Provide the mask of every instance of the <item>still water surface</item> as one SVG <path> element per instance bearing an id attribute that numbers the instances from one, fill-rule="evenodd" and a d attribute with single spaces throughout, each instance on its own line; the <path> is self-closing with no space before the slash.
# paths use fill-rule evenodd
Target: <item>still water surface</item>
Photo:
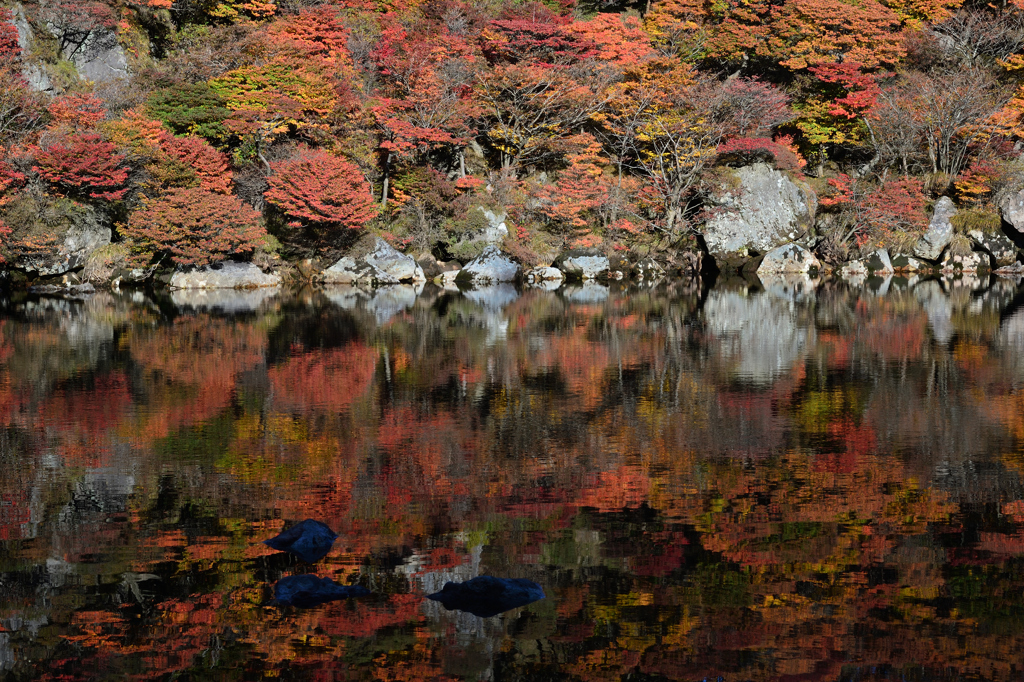
<path id="1" fill-rule="evenodd" d="M 646 288 L 486 289 L 468 292 L 392 288 L 371 296 L 352 289 L 164 295 L 100 293 L 80 300 L 21 295 L 0 300 L 0 678 L 12 679 L 591 680 L 1015 680 L 1024 677 L 1024 291 L 1016 281 L 875 281 L 863 286 L 804 281 L 663 284 Z M 446 609 L 423 597 L 446 584 L 484 574 L 538 581 L 548 598 L 489 619 Z M 372 595 L 306 609 L 267 606 L 275 581 L 302 572 L 371 589 Z M 260 543 L 306 517 L 326 521 L 340 536 L 325 559 L 310 566 Z"/>

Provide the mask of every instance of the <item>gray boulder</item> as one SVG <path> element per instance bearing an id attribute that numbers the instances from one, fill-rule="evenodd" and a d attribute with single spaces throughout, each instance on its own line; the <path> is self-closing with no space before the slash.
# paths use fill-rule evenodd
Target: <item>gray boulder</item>
<path id="1" fill-rule="evenodd" d="M 665 272 L 664 268 L 655 260 L 649 256 L 638 261 L 632 268 L 634 276 L 640 279 L 648 280 L 657 279 L 664 276 Z"/>
<path id="2" fill-rule="evenodd" d="M 366 235 L 354 245 L 350 252 L 320 274 L 319 280 L 328 284 L 359 284 L 369 286 L 384 286 L 402 283 L 423 283 L 426 279 L 423 270 L 412 257 L 401 253 L 381 238 L 373 235 Z"/>
<path id="3" fill-rule="evenodd" d="M 1024 188 L 1006 197 L 1001 206 L 1001 216 L 1003 221 L 1019 233 L 1024 234 Z"/>
<path id="4" fill-rule="evenodd" d="M 428 280 L 432 280 L 443 273 L 461 269 L 461 265 L 456 261 L 440 261 L 429 253 L 425 253 L 416 258 L 416 262 L 422 270 L 425 278 Z"/>
<path id="5" fill-rule="evenodd" d="M 953 234 L 953 226 L 950 219 L 957 214 L 957 210 L 950 198 L 944 196 L 939 199 L 935 206 L 934 212 L 927 230 L 914 247 L 914 255 L 925 260 L 937 261 L 946 247 L 951 241 Z"/>
<path id="6" fill-rule="evenodd" d="M 969 235 L 977 248 L 991 255 L 996 267 L 1002 267 L 1014 264 L 1017 260 L 1017 247 L 1002 231 L 984 233 L 979 230 L 970 230 Z"/>
<path id="7" fill-rule="evenodd" d="M 35 272 L 38 276 L 51 276 L 65 273 L 83 266 L 94 251 L 111 243 L 112 229 L 99 223 L 98 216 L 91 210 L 77 218 L 59 238 L 60 244 L 55 250 L 45 255 L 40 255 L 18 260 L 15 265 L 27 271 Z"/>
<path id="8" fill-rule="evenodd" d="M 891 262 L 896 272 L 917 272 L 926 269 L 926 265 L 916 258 L 902 254 L 891 257 Z"/>
<path id="9" fill-rule="evenodd" d="M 608 276 L 610 264 L 607 256 L 597 249 L 573 249 L 560 254 L 555 260 L 552 266 L 563 272 L 567 280 L 574 281 L 590 280 Z"/>
<path id="10" fill-rule="evenodd" d="M 366 263 L 375 267 L 400 282 L 409 282 L 416 283 L 425 281 L 425 277 L 422 269 L 411 256 L 403 254 L 395 249 L 383 239 L 375 237 L 372 248 L 362 255 L 362 260 Z"/>
<path id="11" fill-rule="evenodd" d="M 789 273 L 805 273 L 815 270 L 820 269 L 821 265 L 817 258 L 805 248 L 797 244 L 788 244 L 771 251 L 765 255 L 757 270 L 758 275 Z"/>
<path id="12" fill-rule="evenodd" d="M 843 265 L 838 271 L 839 275 L 845 279 L 862 278 L 868 276 L 868 270 L 864 262 L 858 260 L 854 260 Z"/>
<path id="13" fill-rule="evenodd" d="M 878 249 L 867 257 L 864 261 L 864 265 L 869 272 L 881 275 L 894 273 L 894 268 L 886 249 Z"/>
<path id="14" fill-rule="evenodd" d="M 941 266 L 941 272 L 945 274 L 950 274 L 958 272 L 967 273 L 975 273 L 981 271 L 991 271 L 991 263 L 988 254 L 978 251 L 973 251 L 967 254 L 962 255 L 953 253 L 949 250 L 944 257 Z"/>
<path id="15" fill-rule="evenodd" d="M 176 271 L 171 277 L 169 285 L 173 289 L 249 289 L 279 286 L 282 278 L 275 273 L 265 273 L 254 264 L 225 261 L 188 271 Z"/>
<path id="16" fill-rule="evenodd" d="M 562 282 L 564 278 L 562 271 L 554 267 L 549 266 L 533 268 L 524 274 L 524 278 L 528 283 L 541 282 Z"/>
<path id="17" fill-rule="evenodd" d="M 737 265 L 755 255 L 767 252 L 795 239 L 812 227 L 817 206 L 817 199 L 813 190 L 803 182 L 795 181 L 785 174 L 764 163 L 757 164 L 726 171 L 732 175 L 732 182 L 721 186 L 712 200 L 712 206 L 720 209 L 707 221 L 702 230 L 709 253 L 721 264 Z"/>
<path id="18" fill-rule="evenodd" d="M 515 280 L 520 271 L 520 266 L 495 246 L 487 246 L 479 256 L 468 263 L 459 273 L 457 280 L 461 282 L 482 283 L 510 282 Z"/>

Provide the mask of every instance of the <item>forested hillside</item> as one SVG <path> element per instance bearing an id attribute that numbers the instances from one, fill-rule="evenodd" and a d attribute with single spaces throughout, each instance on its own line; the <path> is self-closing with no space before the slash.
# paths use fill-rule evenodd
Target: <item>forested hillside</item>
<path id="1" fill-rule="evenodd" d="M 731 168 L 767 162 L 818 197 L 811 245 L 825 262 L 837 263 L 879 246 L 904 253 L 927 224 L 931 201 L 947 195 L 960 207 L 952 247 L 970 251 L 967 232 L 999 230 L 999 202 L 1019 185 L 1024 89 L 1024 3 L 935 0 L 661 0 L 654 2 L 393 0 L 144 0 L 46 0 L 0 9 L 0 258 L 28 270 L 82 224 L 109 227 L 114 240 L 100 256 L 127 266 L 199 265 L 226 258 L 257 261 L 333 256 L 360 231 L 375 229 L 396 246 L 460 257 L 453 245 L 481 225 L 480 205 L 508 212 L 512 228 L 503 248 L 525 264 L 541 264 L 566 247 L 597 246 L 608 252 L 655 248 L 699 249 L 699 228 L 723 209 L 717 196 L 737 182 Z"/>

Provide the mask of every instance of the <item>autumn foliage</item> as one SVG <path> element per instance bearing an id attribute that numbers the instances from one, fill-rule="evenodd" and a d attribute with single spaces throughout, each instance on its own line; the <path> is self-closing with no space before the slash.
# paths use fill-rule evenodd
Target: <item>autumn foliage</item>
<path id="1" fill-rule="evenodd" d="M 501 204 L 516 225 L 518 244 L 533 243 L 542 253 L 571 237 L 609 249 L 648 248 L 658 238 L 695 250 L 719 167 L 764 161 L 787 173 L 816 177 L 821 188 L 843 175 L 860 176 L 866 193 L 892 186 L 896 172 L 928 201 L 943 193 L 992 214 L 1024 137 L 1024 98 L 1019 81 L 1024 63 L 1024 10 L 1019 3 L 967 3 L 949 0 L 655 0 L 635 10 L 603 0 L 585 7 L 570 1 L 477 4 L 386 0 L 288 4 L 262 0 L 230 0 L 174 6 L 154 0 L 124 9 L 99 0 L 57 0 L 24 7 L 29 23 L 48 27 L 66 60 L 114 38 L 132 54 L 133 71 L 123 87 L 62 81 L 52 95 L 35 93 L 27 80 L 41 56 L 21 54 L 10 10 L 0 17 L 0 143 L 33 170 L 27 186 L 98 206 L 116 222 L 169 189 L 199 188 L 218 194 L 236 193 L 268 219 L 317 234 L 315 249 L 332 249 L 347 229 L 371 225 L 402 243 L 446 250 L 448 238 L 471 230 L 461 206 Z M 583 160 L 579 139 L 590 139 Z"/>
<path id="2" fill-rule="evenodd" d="M 369 187 L 358 167 L 347 161 L 317 150 L 304 150 L 291 159 L 272 164 L 273 174 L 268 180 L 270 187 L 265 193 L 266 200 L 281 211 L 293 226 L 308 225 L 320 232 L 328 233 L 337 230 L 362 228 L 376 213 Z"/>
<path id="3" fill-rule="evenodd" d="M 154 199 L 143 199 L 142 204 L 132 215 L 128 224 L 122 228 L 122 233 L 132 241 L 138 263 L 147 264 L 152 260 L 159 262 L 165 258 L 174 264 L 186 266 L 201 266 L 217 260 L 248 254 L 261 244 L 265 234 L 258 213 L 234 196 L 201 188 L 169 189 Z"/>
<path id="4" fill-rule="evenodd" d="M 128 171 L 124 164 L 125 157 L 115 151 L 115 146 L 95 133 L 72 133 L 62 140 L 36 152 L 33 171 L 56 186 L 60 190 L 96 199 L 114 201 L 123 198 L 127 190 L 125 186 L 128 176 Z"/>

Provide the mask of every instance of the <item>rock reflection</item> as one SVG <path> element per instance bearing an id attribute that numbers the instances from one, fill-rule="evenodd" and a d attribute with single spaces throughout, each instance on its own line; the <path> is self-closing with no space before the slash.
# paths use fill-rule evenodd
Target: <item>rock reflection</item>
<path id="1" fill-rule="evenodd" d="M 814 327 L 792 307 L 794 301 L 786 299 L 793 290 L 786 285 L 773 283 L 773 290 L 782 296 L 761 295 L 756 292 L 743 288 L 712 290 L 704 306 L 704 316 L 708 331 L 715 341 L 714 351 L 728 367 L 729 374 L 739 380 L 757 383 L 768 383 L 791 372 L 796 362 L 805 356 L 814 337 Z"/>
<path id="2" fill-rule="evenodd" d="M 396 287 L 373 292 L 339 286 L 277 295 L 248 308 L 151 299 L 139 292 L 99 293 L 85 300 L 12 295 L 0 323 L 0 585 L 0 671 L 14 679 L 126 676 L 340 679 L 855 679 L 873 668 L 920 679 L 1015 679 L 1024 608 L 1024 397 L 1024 318 L 1018 281 L 891 278 L 880 285 L 798 277 L 726 282 L 670 281 L 637 288 L 595 283 L 553 291 L 504 285 L 472 290 Z M 323 519 L 339 536 L 316 566 L 316 580 L 368 588 L 374 595 L 298 611 L 265 608 L 271 586 L 314 570 L 258 543 L 309 517 Z M 545 585 L 547 598 L 500 619 L 446 611 L 423 596 L 481 575 L 524 577 Z"/>
<path id="3" fill-rule="evenodd" d="M 264 304 L 280 295 L 280 287 L 265 287 L 252 289 L 178 289 L 170 291 L 170 298 L 173 304 L 183 310 L 206 310 L 229 314 L 253 312 L 260 309 Z"/>

